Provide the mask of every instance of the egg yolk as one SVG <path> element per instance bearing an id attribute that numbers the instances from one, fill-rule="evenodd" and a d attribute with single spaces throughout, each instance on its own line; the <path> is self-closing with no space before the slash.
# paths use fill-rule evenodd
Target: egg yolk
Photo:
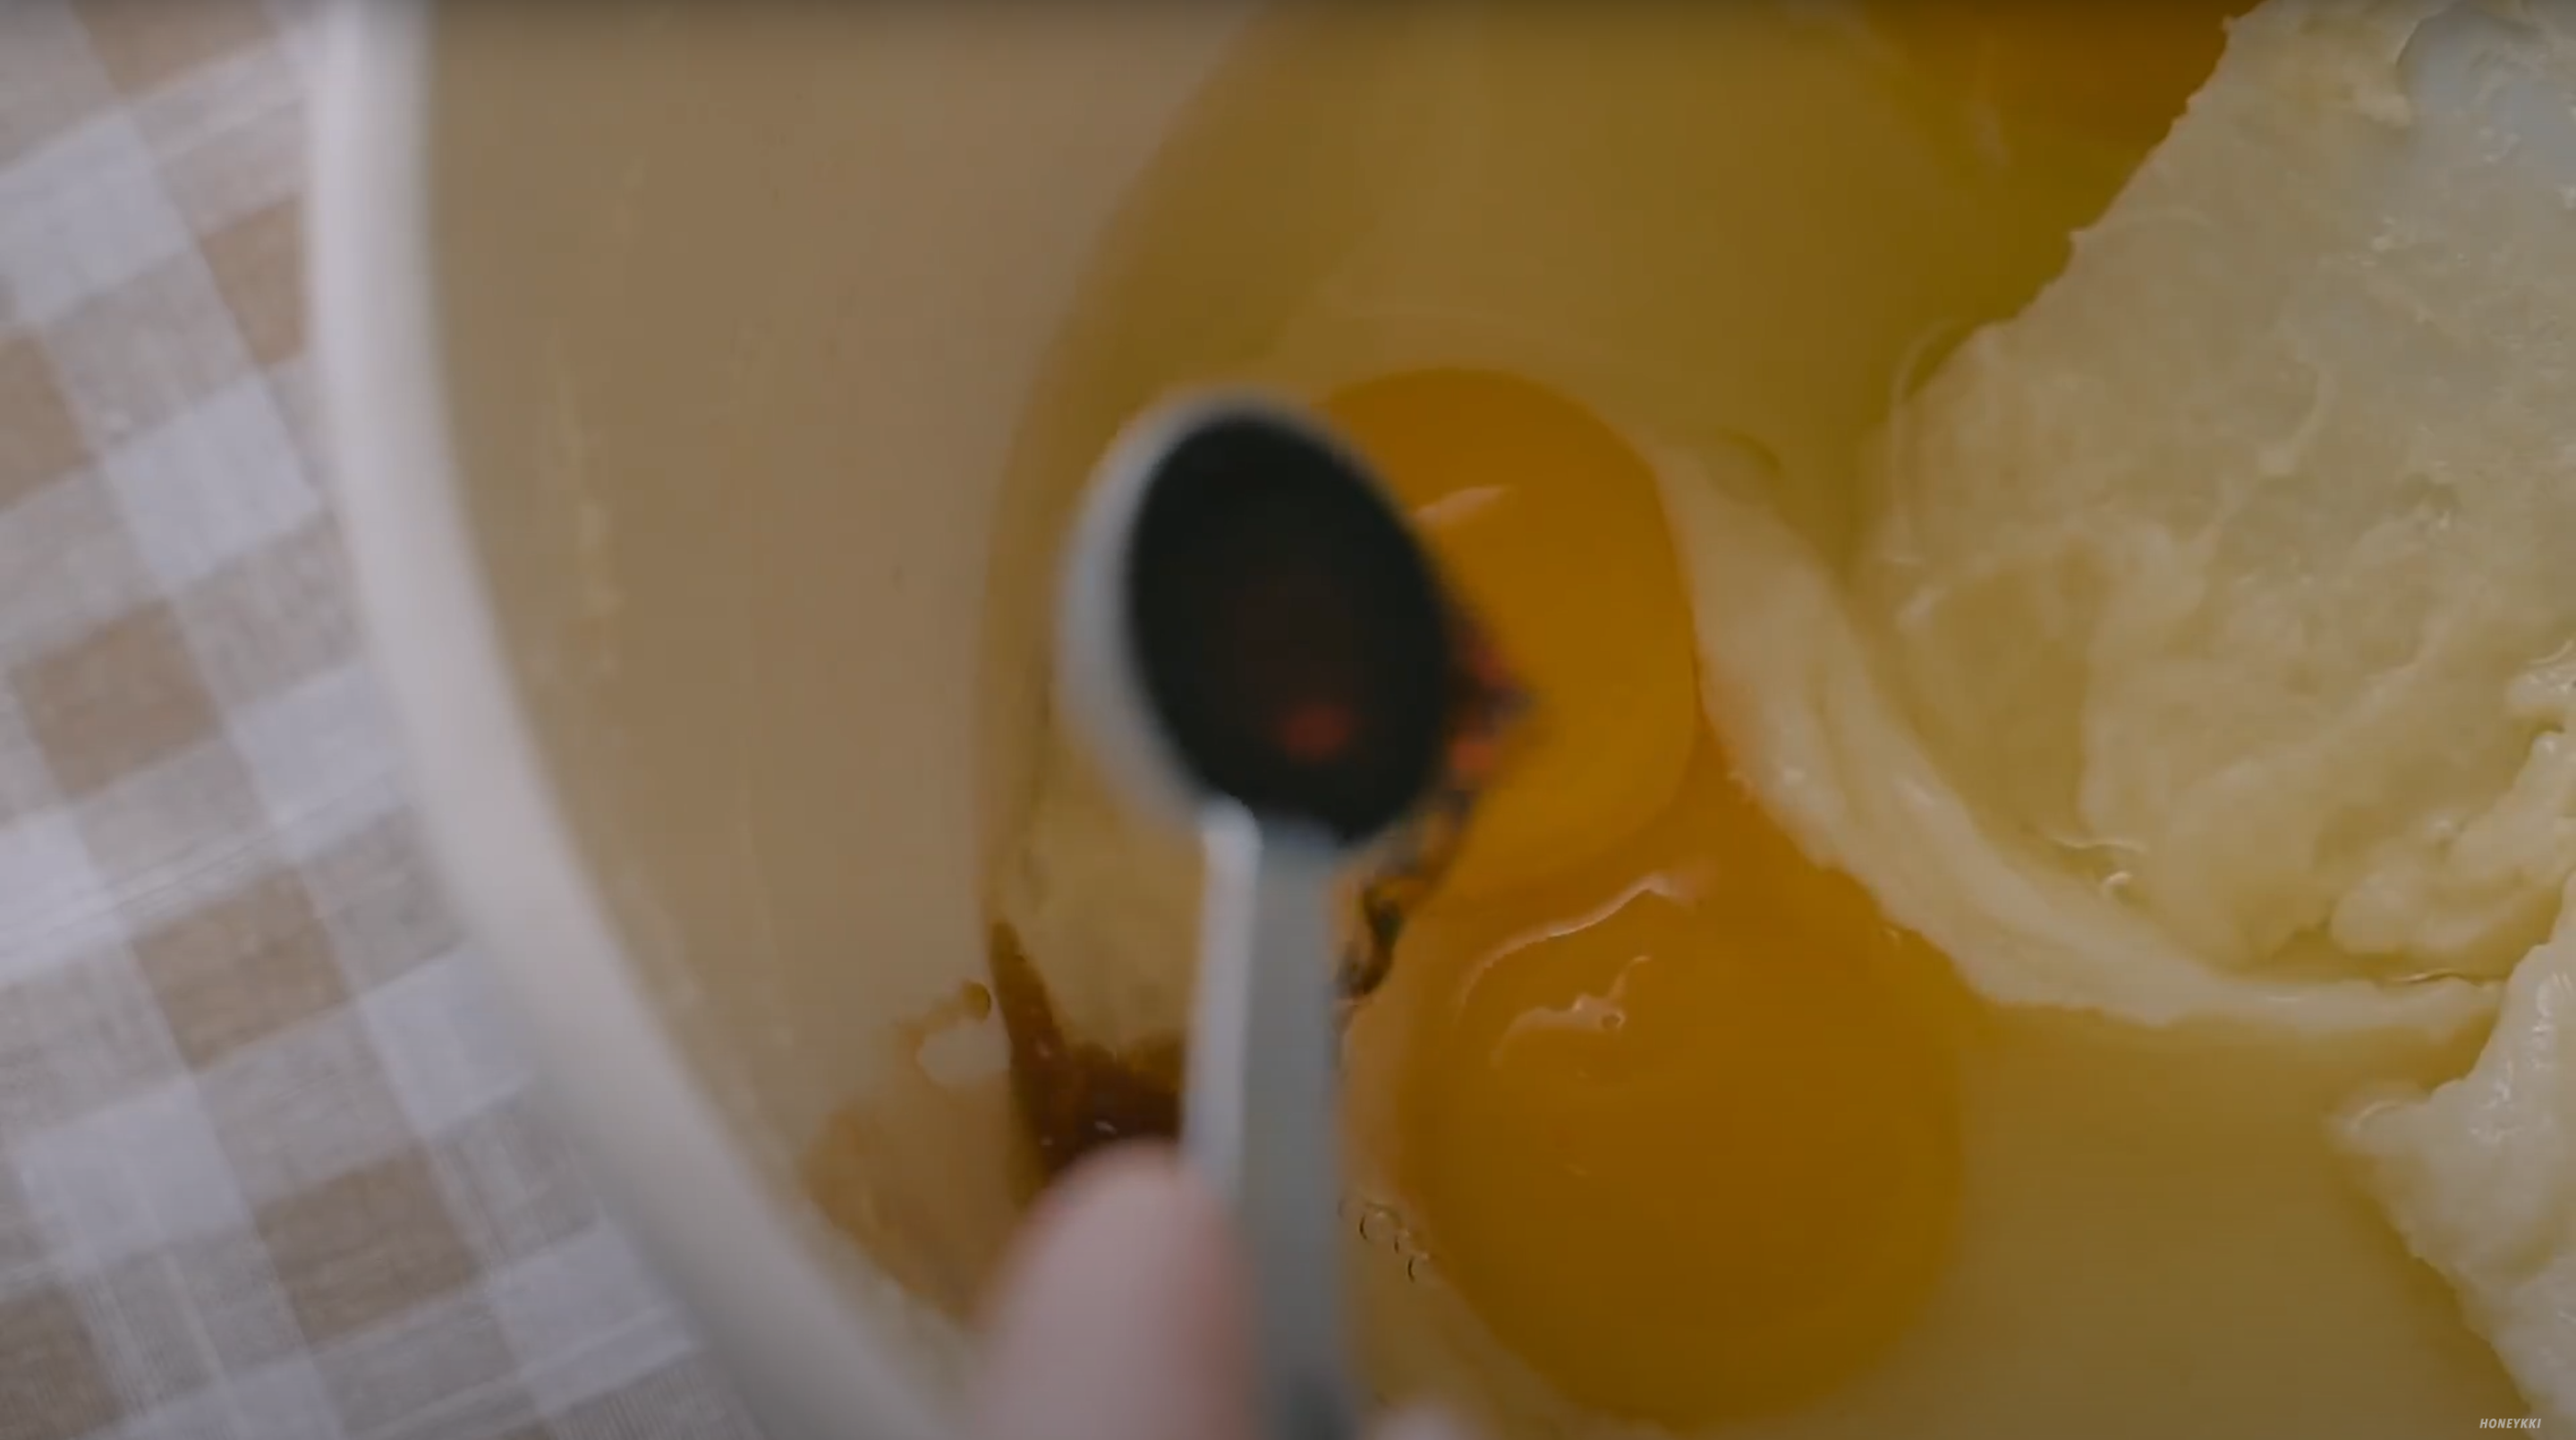
<path id="1" fill-rule="evenodd" d="M 1856 884 L 1809 864 L 1728 779 L 1712 744 L 1668 816 L 1589 866 L 1504 905 L 1435 905 L 1406 940 L 1398 961 L 1455 975 L 1403 1043 L 1397 1171 L 1442 1273 L 1502 1341 L 1574 1401 L 1610 1413 L 1680 1427 L 1778 1407 L 1819 1392 L 1882 1352 L 1916 1314 L 1943 1268 L 1959 1178 L 1947 1028 L 1966 1014 L 1935 954 L 1883 923 Z"/>
<path id="2" fill-rule="evenodd" d="M 1460 857 L 1402 940 L 1396 961 L 1418 999 L 1399 1026 L 1393 1171 L 1444 1274 L 1501 1341 L 1575 1401 L 1605 1412 L 1679 1426 L 1761 1410 L 1816 1392 L 1879 1353 L 1912 1317 L 1940 1272 L 1957 1186 L 1955 1107 L 1942 1027 L 1955 1010 L 1938 956 L 1884 924 L 1857 885 L 1808 862 L 1733 782 L 1703 720 L 1688 596 L 1652 469 L 1615 429 L 1571 400 L 1527 380 L 1486 370 L 1410 371 L 1341 390 L 1321 407 L 1417 516 L 1442 564 L 1538 700 L 1511 762 L 1470 823 Z"/>
<path id="3" fill-rule="evenodd" d="M 1413 371 L 1363 382 L 1324 398 L 1320 410 L 1377 471 L 1426 532 L 1446 575 L 1495 636 L 1509 664 L 1538 698 L 1503 777 L 1483 800 L 1441 885 L 1457 898 L 1497 894 L 1602 852 L 1642 827 L 1671 802 L 1688 766 L 1699 718 L 1688 604 L 1651 469 L 1614 429 L 1576 402 L 1522 378 L 1490 371 L 1450 368 Z"/>

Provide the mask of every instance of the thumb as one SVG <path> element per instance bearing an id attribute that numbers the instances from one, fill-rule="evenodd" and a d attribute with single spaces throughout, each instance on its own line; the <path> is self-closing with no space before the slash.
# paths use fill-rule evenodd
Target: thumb
<path id="1" fill-rule="evenodd" d="M 1222 1204 L 1167 1148 L 1132 1146 L 1107 1151 L 1078 1167 L 1040 1201 L 1005 1271 L 986 1329 L 985 1365 L 972 1406 L 978 1440 L 1253 1440 L 1248 1286 Z"/>

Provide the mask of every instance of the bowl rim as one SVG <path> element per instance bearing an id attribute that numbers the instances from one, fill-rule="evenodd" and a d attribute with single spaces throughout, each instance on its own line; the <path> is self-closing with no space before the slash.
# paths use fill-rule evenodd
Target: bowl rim
<path id="1" fill-rule="evenodd" d="M 642 991 L 555 797 L 505 662 L 497 616 L 479 575 L 451 447 L 431 234 L 432 20 L 428 0 L 339 0 L 324 14 L 304 221 L 315 354 L 330 475 L 371 664 L 385 694 L 432 858 L 467 927 L 510 998 L 548 1105 L 574 1139 L 607 1204 L 677 1290 L 755 1413 L 780 1439 L 865 1434 L 881 1440 L 922 1440 L 945 1432 L 923 1385 L 895 1365 L 892 1348 L 833 1281 L 807 1242 L 819 1231 L 773 1198 Z"/>

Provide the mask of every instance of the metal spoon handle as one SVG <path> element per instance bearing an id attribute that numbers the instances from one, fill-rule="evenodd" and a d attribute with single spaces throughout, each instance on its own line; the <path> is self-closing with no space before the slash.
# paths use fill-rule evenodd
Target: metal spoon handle
<path id="1" fill-rule="evenodd" d="M 1342 1276 L 1336 1216 L 1341 1181 L 1331 895 L 1338 860 L 1327 840 L 1263 829 L 1242 806 L 1220 801 L 1206 811 L 1201 828 L 1207 865 L 1199 982 L 1183 1121 L 1183 1150 L 1230 1202 L 1250 1261 L 1264 1436 L 1269 1440 L 1349 1440 L 1359 1434 L 1358 1406 L 1346 1359 Z"/>

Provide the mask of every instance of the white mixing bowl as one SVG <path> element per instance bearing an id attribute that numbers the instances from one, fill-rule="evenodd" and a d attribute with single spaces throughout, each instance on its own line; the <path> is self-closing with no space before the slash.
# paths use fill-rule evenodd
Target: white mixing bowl
<path id="1" fill-rule="evenodd" d="M 1641 431 L 1776 477 L 1784 519 L 1823 537 L 1850 523 L 1849 451 L 1940 325 L 2014 311 L 2123 174 L 2032 184 L 2008 208 L 1926 182 L 1910 113 L 1851 66 L 1792 66 L 1725 27 L 1750 7 L 1595 7 L 1554 30 L 1548 7 L 1501 7 L 1514 66 L 1463 74 L 1349 36 L 1359 19 L 1301 49 L 1283 15 L 1427 15 L 1410 7 L 713 4 L 660 0 L 591 5 L 345 0 L 327 68 L 312 219 L 319 337 L 344 518 L 373 638 L 453 892 L 513 992 L 568 1128 L 777 1436 L 920 1440 L 951 1410 L 966 1336 L 902 1246 L 864 1250 L 828 1223 L 802 1167 L 839 1112 L 898 1070 L 909 1024 L 985 973 L 986 883 L 1034 788 L 1051 541 L 1079 479 L 1120 423 L 1167 387 L 1267 361 L 1285 314 L 1369 269 L 1346 258 L 1418 221 L 1436 256 L 1380 296 L 1391 355 L 1417 342 L 1403 318 L 1501 295 L 1520 310 L 1472 338 L 1475 358 L 1637 407 Z M 2016 1187 L 1981 1222 L 2020 1244 L 1867 1415 L 1957 1435 L 2010 1410 L 2076 1424 L 2117 1349 L 2047 1320 L 2079 1285 L 2170 1302 L 2132 1307 L 2163 1352 L 2204 1296 L 2261 1296 L 2259 1265 L 2180 1286 L 2124 1237 L 2119 1141 L 2073 1100 L 2068 1189 Z M 1007 1197 L 999 1110 L 868 1167 L 945 1225 L 951 1209 L 1000 1234 Z M 1544 1431 L 1549 1411 L 1452 1361 L 1466 1344 L 1408 1323 L 1372 1355 L 1391 1379 L 1488 1394 L 1504 1417 Z M 2291 1415 L 2335 1326 L 2320 1318 L 2241 1392 Z M 2210 1233 L 2260 1256 L 2279 1210 Z M 2057 1195 L 2100 1196 L 2105 1223 L 2078 1236 Z M 2381 1223 L 2358 1210 L 2315 1226 L 2323 1256 L 2355 1228 Z M 2049 1107 L 2012 1134 L 2057 1155 Z M 2372 1295 L 2410 1278 L 2383 1268 L 2352 1281 Z M 1926 1414 L 1910 1398 L 1956 1392 L 1956 1413 Z"/>

